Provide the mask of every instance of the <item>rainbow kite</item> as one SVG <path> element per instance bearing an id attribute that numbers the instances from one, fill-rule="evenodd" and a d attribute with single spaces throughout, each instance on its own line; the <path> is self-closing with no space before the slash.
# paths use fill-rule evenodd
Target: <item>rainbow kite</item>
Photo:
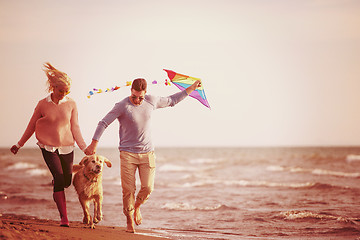
<path id="1" fill-rule="evenodd" d="M 187 88 L 193 84 L 197 80 L 201 81 L 200 79 L 177 73 L 173 71 L 164 69 L 164 71 L 166 71 L 171 82 L 175 85 L 181 90 L 183 90 Z M 202 103 L 202 104 L 210 109 L 211 109 L 206 97 L 203 85 L 200 86 L 202 87 L 199 87 L 194 91 L 190 94 L 190 96 L 196 99 Z"/>

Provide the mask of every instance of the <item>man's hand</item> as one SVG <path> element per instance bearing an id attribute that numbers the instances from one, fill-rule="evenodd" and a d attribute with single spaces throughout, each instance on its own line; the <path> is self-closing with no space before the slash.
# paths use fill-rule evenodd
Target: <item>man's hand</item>
<path id="1" fill-rule="evenodd" d="M 201 81 L 197 80 L 198 81 L 194 81 L 196 82 L 190 86 L 186 89 L 186 91 L 188 95 L 195 90 L 197 89 L 195 88 L 201 87 Z"/>

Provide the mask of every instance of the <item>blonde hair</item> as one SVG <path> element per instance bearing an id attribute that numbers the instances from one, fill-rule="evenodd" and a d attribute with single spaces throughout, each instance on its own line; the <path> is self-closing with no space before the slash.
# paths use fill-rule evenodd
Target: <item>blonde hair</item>
<path id="1" fill-rule="evenodd" d="M 72 81 L 68 76 L 66 73 L 60 71 L 54 67 L 48 62 L 47 61 L 44 65 L 45 69 L 43 69 L 46 74 L 48 79 L 47 82 L 48 88 L 48 92 L 52 92 L 54 88 L 55 87 L 60 85 L 61 86 L 68 86 L 70 87 Z"/>

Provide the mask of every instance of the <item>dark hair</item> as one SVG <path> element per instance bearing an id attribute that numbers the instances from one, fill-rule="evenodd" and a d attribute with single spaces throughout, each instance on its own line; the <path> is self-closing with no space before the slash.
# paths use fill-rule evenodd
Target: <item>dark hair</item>
<path id="1" fill-rule="evenodd" d="M 137 91 L 146 91 L 147 89 L 147 83 L 145 79 L 141 78 L 138 78 L 133 81 L 131 89 L 133 89 Z"/>

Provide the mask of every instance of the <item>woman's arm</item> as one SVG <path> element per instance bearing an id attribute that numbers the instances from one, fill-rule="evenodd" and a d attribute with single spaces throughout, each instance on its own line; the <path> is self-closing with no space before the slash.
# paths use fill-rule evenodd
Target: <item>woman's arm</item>
<path id="1" fill-rule="evenodd" d="M 23 135 L 16 145 L 13 145 L 11 149 L 10 149 L 13 154 L 16 154 L 20 148 L 21 147 L 22 147 L 33 134 L 35 131 L 36 124 L 37 120 L 41 118 L 42 117 L 41 110 L 41 102 L 40 100 L 36 107 L 33 114 Z"/>
<path id="2" fill-rule="evenodd" d="M 86 147 L 86 144 L 82 136 L 80 128 L 78 121 L 78 112 L 77 107 L 75 101 L 74 104 L 71 117 L 71 129 L 74 139 L 79 147 L 83 152 Z"/>

